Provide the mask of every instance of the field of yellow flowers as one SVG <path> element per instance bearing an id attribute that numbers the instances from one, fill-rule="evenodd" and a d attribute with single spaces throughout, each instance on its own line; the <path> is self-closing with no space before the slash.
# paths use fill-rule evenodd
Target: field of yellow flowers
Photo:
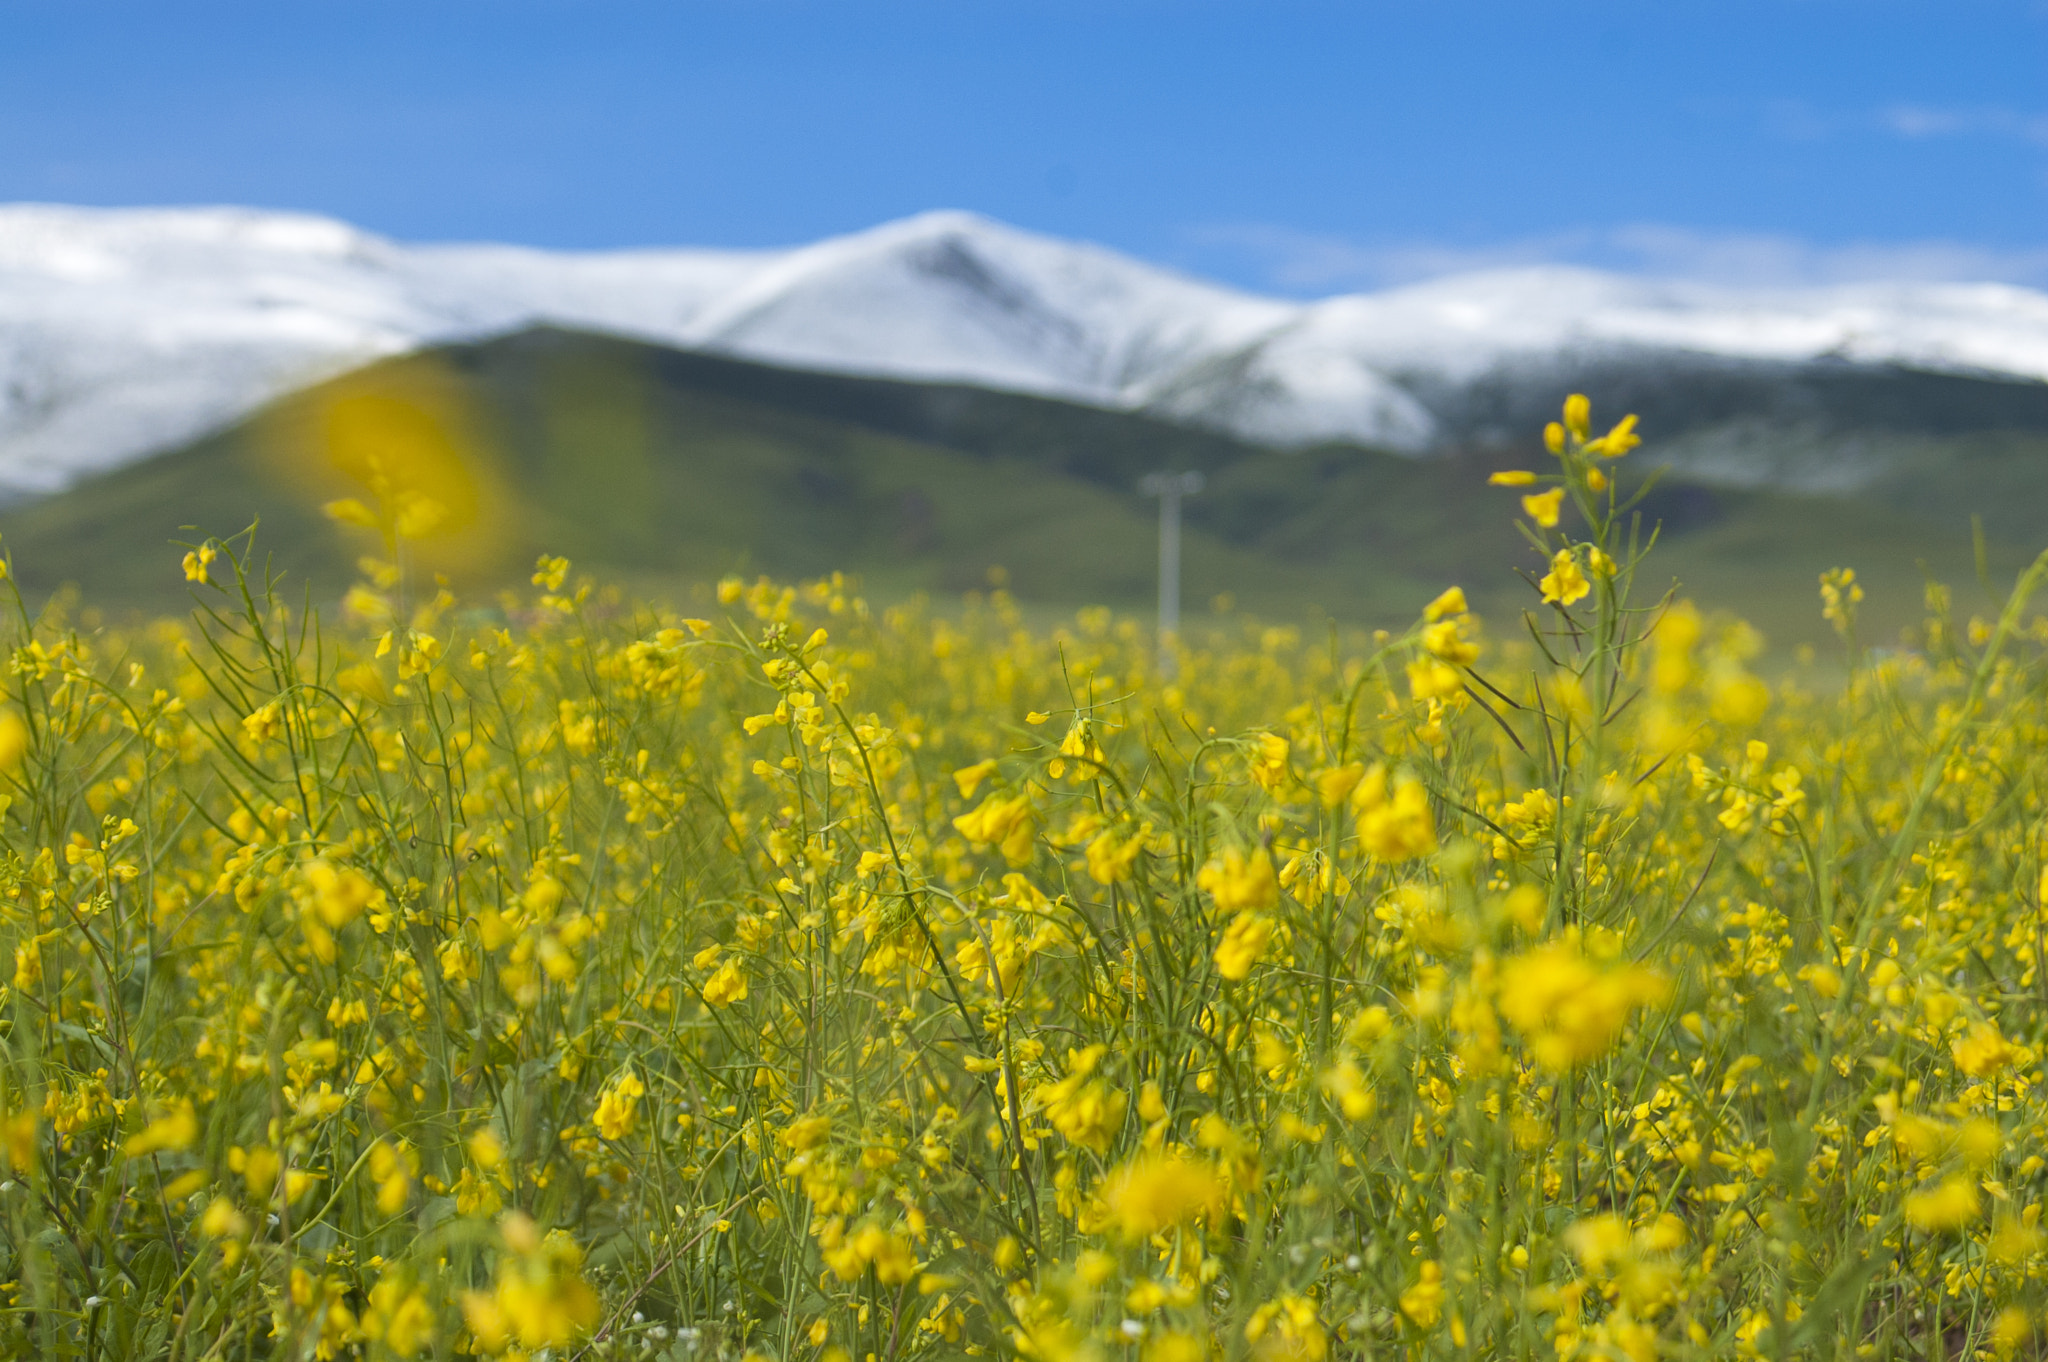
<path id="1" fill-rule="evenodd" d="M 130 635 L 20 617 L 0 721 L 0 945 L 13 964 L 0 1007 L 0 1349 L 34 1358 L 1089 1359 L 1933 1357 L 2034 1354 L 2044 1293 L 2042 1045 L 2048 624 L 2026 606 L 2043 566 L 1968 619 L 1937 588 L 1912 646 L 1866 650 L 1848 571 L 1821 584 L 1842 657 L 1763 678 L 1755 634 L 1662 590 L 1616 474 L 1633 421 L 1597 436 L 1581 397 L 1547 433 L 1554 467 L 1495 478 L 1539 553 L 1525 619 L 1481 626 L 1452 587 L 1398 637 L 1218 626 L 1161 671 L 1148 630 L 1090 611 L 1060 630 L 1029 630 L 1000 591 L 951 612 L 870 608 L 845 581 L 725 583 L 696 619 L 631 605 L 543 558 L 530 595 L 470 610 L 395 566 L 434 514 L 394 473 L 333 512 L 384 537 L 341 621 L 280 600 L 246 540 L 197 543 L 184 561 L 200 610 Z"/>

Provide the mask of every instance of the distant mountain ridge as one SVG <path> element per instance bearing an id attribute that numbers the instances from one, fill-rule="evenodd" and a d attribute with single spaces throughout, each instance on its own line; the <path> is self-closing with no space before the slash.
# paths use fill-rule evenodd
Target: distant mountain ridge
<path id="1" fill-rule="evenodd" d="M 1495 626 L 1512 629 L 1541 563 L 1513 527 L 1518 491 L 1488 485 L 1487 473 L 1526 451 L 1465 446 L 1427 460 L 1330 445 L 1290 453 L 1149 417 L 979 386 L 826 374 L 552 327 L 397 355 L 279 399 L 246 419 L 183 447 L 0 509 L 12 577 L 36 609 L 68 582 L 95 608 L 175 613 L 187 603 L 180 544 L 257 525 L 258 558 L 294 598 L 337 603 L 373 539 L 322 514 L 325 501 L 363 490 L 334 454 L 338 405 L 390 398 L 439 432 L 413 447 L 446 472 L 434 445 L 459 456 L 448 524 L 410 548 L 415 572 L 443 574 L 468 607 L 487 608 L 501 586 L 525 584 L 538 553 L 560 554 L 637 596 L 682 601 L 728 573 L 798 579 L 845 569 L 879 602 L 978 589 L 998 566 L 1016 597 L 1040 612 L 1100 603 L 1143 612 L 1155 592 L 1156 507 L 1136 492 L 1145 472 L 1201 468 L 1207 486 L 1186 504 L 1184 597 L 1196 611 L 1225 593 L 1257 619 L 1300 622 L 1319 613 L 1393 628 L 1453 582 Z M 1904 479 L 1884 476 L 1855 497 L 1716 488 L 1672 477 L 1650 491 L 1640 510 L 1660 541 L 1645 591 L 1678 579 L 1703 607 L 1730 606 L 1782 643 L 1827 637 L 1812 587 L 1822 569 L 1853 564 L 1869 593 L 1863 620 L 1885 637 L 1922 602 L 1921 565 L 1959 584 L 1974 574 L 1969 516 L 1982 513 L 1990 568 L 2004 574 L 2025 560 L 2048 479 L 2048 438 L 1953 442 L 1929 436 Z M 385 428 L 400 443 L 422 440 L 421 426 Z"/>
<path id="2" fill-rule="evenodd" d="M 1741 290 L 1554 268 L 1496 271 L 1302 304 L 1206 283 L 1094 246 L 1024 232 L 971 214 L 937 211 L 787 251 L 654 250 L 569 254 L 498 245 L 403 245 L 324 218 L 232 208 L 125 210 L 0 205 L 0 491 L 42 493 L 220 429 L 279 396 L 385 356 L 548 324 L 825 372 L 978 385 L 1144 414 L 1269 445 L 1362 444 L 1419 456 L 1455 444 L 1521 439 L 1563 386 L 1602 376 L 1604 406 L 1664 404 L 1681 416 L 1669 454 L 1700 476 L 1736 483 L 1825 487 L 1853 481 L 1891 456 L 1861 437 L 1877 394 L 1911 389 L 1984 428 L 2048 429 L 2048 294 L 2005 285 L 1887 284 Z M 1711 414 L 1685 393 L 1702 386 L 1749 396 Z M 1758 423 L 1789 419 L 1798 438 L 1770 445 Z"/>

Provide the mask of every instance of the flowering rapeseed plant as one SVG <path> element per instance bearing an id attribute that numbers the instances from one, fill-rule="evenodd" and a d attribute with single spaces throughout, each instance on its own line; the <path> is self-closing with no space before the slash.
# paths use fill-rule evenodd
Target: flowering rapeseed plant
<path id="1" fill-rule="evenodd" d="M 126 636 L 17 612 L 0 718 L 0 1139 L 0 1349 L 33 1357 L 1123 1358 L 1922 1356 L 2036 1348 L 2044 1298 L 2042 1055 L 2048 628 L 2028 607 L 2037 567 L 1989 618 L 1959 622 L 1944 591 L 1908 648 L 1860 651 L 1853 573 L 1829 573 L 1819 602 L 1847 648 L 1843 671 L 1758 675 L 1754 633 L 1648 584 L 1650 543 L 1615 463 L 1638 442 L 1632 419 L 1596 436 L 1582 397 L 1543 436 L 1555 467 L 1496 476 L 1535 551 L 1524 617 L 1484 627 L 1457 586 L 1422 604 L 1410 629 L 1312 644 L 1288 627 L 1187 632 L 1177 673 L 1161 676 L 1146 631 L 1098 611 L 1034 632 L 1000 591 L 951 612 L 869 606 L 846 580 L 727 582 L 688 615 L 629 602 L 552 555 L 494 612 L 415 588 L 402 563 L 440 504 L 366 453 L 370 497 L 334 509 L 375 539 L 342 624 L 288 608 L 243 540 L 192 545 L 182 565 L 200 610 Z"/>

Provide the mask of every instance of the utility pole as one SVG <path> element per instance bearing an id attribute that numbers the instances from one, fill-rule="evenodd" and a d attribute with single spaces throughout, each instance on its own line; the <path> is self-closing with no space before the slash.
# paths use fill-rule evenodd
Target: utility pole
<path id="1" fill-rule="evenodd" d="M 1197 470 L 1177 473 L 1151 473 L 1141 479 L 1139 489 L 1144 496 L 1158 496 L 1160 503 L 1158 612 L 1158 651 L 1160 673 L 1170 679 L 1176 669 L 1171 645 L 1178 631 L 1180 611 L 1180 538 L 1182 501 L 1187 496 L 1199 493 L 1205 485 L 1204 475 Z"/>

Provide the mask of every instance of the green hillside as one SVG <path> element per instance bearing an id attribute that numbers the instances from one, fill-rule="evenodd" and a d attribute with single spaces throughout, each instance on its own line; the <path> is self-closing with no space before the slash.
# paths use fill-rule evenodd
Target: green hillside
<path id="1" fill-rule="evenodd" d="M 1202 468 L 1210 488 L 1189 503 L 1185 596 L 1193 610 L 1223 594 L 1262 616 L 1398 622 L 1448 582 L 1461 582 L 1498 618 L 1534 597 L 1508 571 L 1536 561 L 1512 529 L 1515 494 L 1484 485 L 1488 470 L 1536 461 L 1540 452 L 1505 446 L 1424 463 L 1355 447 L 1283 453 L 1124 414 L 961 386 L 889 382 L 791 371 L 574 333 L 540 330 L 388 361 L 306 392 L 211 438 L 0 515 L 24 588 L 42 594 L 70 582 L 111 609 L 175 609 L 185 601 L 173 542 L 260 525 L 257 542 L 276 567 L 329 601 L 344 590 L 375 537 L 331 523 L 317 508 L 334 497 L 365 495 L 359 475 L 378 449 L 412 451 L 439 469 L 449 520 L 421 546 L 421 569 L 444 572 L 472 600 L 524 575 L 539 552 L 560 553 L 640 590 L 673 595 L 731 572 L 796 577 L 843 569 L 859 573 L 875 598 L 982 587 L 997 567 L 1026 604 L 1054 610 L 1091 602 L 1144 610 L 1154 590 L 1155 509 L 1131 490 L 1146 470 Z M 1696 599 L 1742 611 L 1781 643 L 1820 637 L 1814 580 L 1825 567 L 1851 564 L 1871 583 L 1873 627 L 1886 630 L 1918 613 L 1922 563 L 1960 587 L 1973 579 L 1969 513 L 1991 511 L 1991 568 L 2009 573 L 2030 544 L 2024 506 L 2048 479 L 2042 436 L 1928 438 L 1928 456 L 1857 499 L 1726 492 L 1670 481 L 1655 489 L 1644 515 L 1664 528 L 1658 579 L 1681 578 Z"/>

